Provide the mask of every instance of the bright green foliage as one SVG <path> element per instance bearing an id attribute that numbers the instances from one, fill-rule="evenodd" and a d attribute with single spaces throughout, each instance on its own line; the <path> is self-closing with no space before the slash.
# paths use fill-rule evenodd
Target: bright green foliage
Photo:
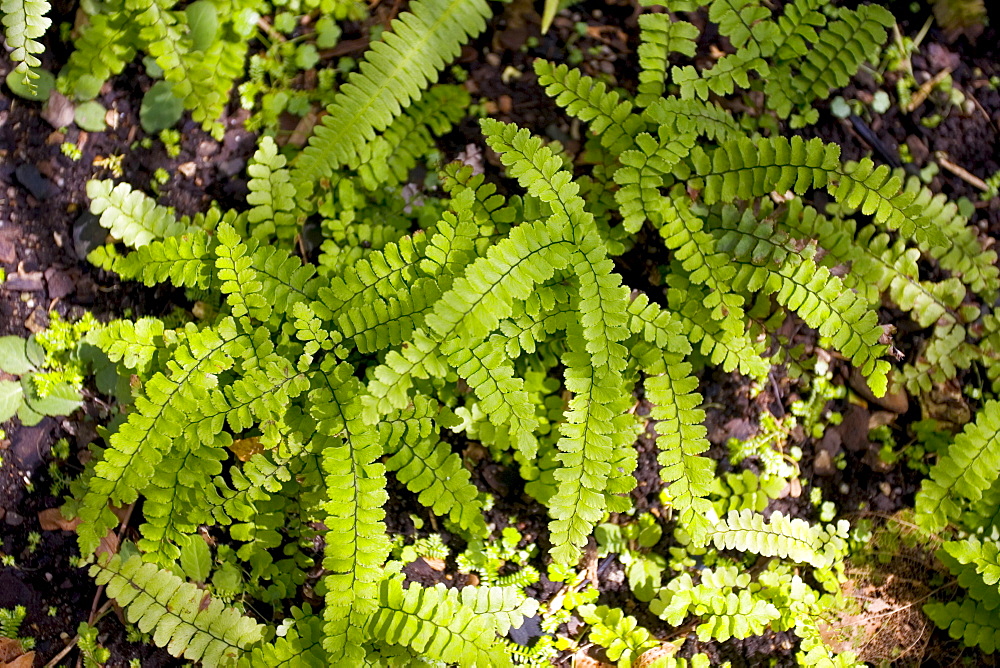
<path id="1" fill-rule="evenodd" d="M 812 0 L 791 1 L 780 18 L 755 0 L 712 1 L 708 15 L 737 50 L 705 73 L 668 62 L 692 54 L 697 31 L 666 13 L 644 16 L 638 100 L 565 66 L 535 61 L 539 81 L 566 111 L 589 126 L 586 154 L 597 166 L 584 177 L 560 146 L 493 118 L 480 121 L 487 144 L 498 154 L 515 194 L 501 196 L 492 176 L 451 164 L 422 193 L 407 181 L 464 113 L 470 97 L 463 88 L 431 84 L 464 41 L 481 32 L 491 11 L 482 0 L 417 0 L 387 29 L 346 84 L 322 99 L 330 106 L 304 151 L 263 138 L 251 165 L 247 212 L 210 210 L 182 220 L 143 194 L 106 182 L 91 183 L 92 208 L 128 252 L 105 246 L 93 258 L 124 276 L 152 284 L 170 281 L 198 302 L 199 325 L 149 319 L 111 324 L 96 340 L 120 373 L 139 376 L 134 404 L 109 431 L 108 442 L 77 485 L 80 549 L 89 555 L 118 520 L 107 505 L 143 500 L 139 559 L 186 573 L 216 593 L 265 603 L 281 626 L 242 656 L 244 665 L 407 665 L 424 660 L 473 665 L 507 665 L 515 654 L 500 637 L 536 609 L 521 591 L 540 577 L 516 539 L 505 532 L 502 556 L 489 551 L 488 495 L 474 486 L 465 454 L 447 431 L 481 443 L 486 457 L 518 471 L 549 514 L 551 575 L 569 583 L 582 549 L 610 514 L 630 511 L 639 433 L 654 437 L 666 504 L 677 526 L 668 557 L 652 552 L 662 537 L 660 526 L 620 535 L 630 583 L 673 626 L 695 615 L 702 641 L 793 630 L 815 666 L 833 660 L 823 646 L 816 620 L 837 607 L 846 529 L 754 513 L 773 489 L 746 485 L 718 508 L 736 510 L 720 521 L 697 374 L 709 363 L 765 381 L 770 336 L 791 312 L 862 371 L 877 394 L 886 390 L 889 368 L 877 310 L 885 296 L 912 311 L 935 305 L 937 317 L 964 326 L 976 319 L 963 309 L 964 291 L 996 291 L 996 273 L 964 219 L 947 205 L 869 161 L 844 166 L 835 145 L 756 133 L 755 122 L 703 97 L 769 90 L 757 76 L 772 72 L 830 82 L 845 72 L 813 73 L 810 42 L 828 40 L 852 20 L 881 24 L 878 10 L 837 11 L 828 21 Z M 237 30 L 222 4 L 180 12 L 154 1 L 122 27 L 107 55 L 148 48 L 182 96 L 205 95 L 200 115 L 218 102 L 193 69 L 186 85 L 177 75 L 216 48 L 203 32 Z M 401 560 L 421 553 L 389 538 L 386 516 L 393 477 L 470 547 L 461 562 L 490 585 L 454 590 L 404 585 Z M 662 242 L 668 257 L 643 291 L 628 286 L 613 260 L 641 240 Z M 608 610 L 596 631 L 622 658 L 653 642 Z M 827 219 L 801 202 L 815 188 L 827 188 L 838 205 Z M 916 258 L 935 260 L 958 280 L 936 285 L 921 279 Z M 201 530 L 228 535 L 208 561 L 190 542 Z M 545 618 L 551 633 L 588 594 L 567 587 L 565 615 Z M 764 556 L 761 573 L 721 553 L 733 549 Z M 287 609 L 306 587 L 323 601 L 317 608 Z M 859 52 L 852 45 L 829 62 L 854 72 Z M 874 220 L 858 235 L 845 217 L 855 208 Z M 817 93 L 810 83 L 789 108 L 802 112 Z M 866 27 L 856 41 L 867 54 L 878 32 Z M 645 417 L 636 409 L 636 387 L 652 407 Z M 695 582 L 695 559 L 708 566 Z"/>
<path id="2" fill-rule="evenodd" d="M 109 230 L 110 234 L 132 248 L 138 248 L 146 245 L 153 241 L 179 235 L 191 229 L 176 219 L 171 209 L 157 205 L 153 199 L 123 183 L 116 186 L 112 180 L 87 182 L 87 193 L 92 203 L 91 210 L 96 215 L 100 215 L 101 225 Z"/>
<path id="3" fill-rule="evenodd" d="M 154 643 L 172 654 L 210 667 L 233 664 L 242 650 L 261 639 L 263 626 L 240 614 L 236 609 L 225 607 L 222 602 L 196 586 L 135 556 L 123 561 L 118 554 L 105 563 L 92 565 L 89 571 L 99 585 L 106 585 L 106 594 L 124 608 L 127 619 L 145 632 L 152 632 Z"/>
<path id="4" fill-rule="evenodd" d="M 510 666 L 510 658 L 496 639 L 497 635 L 505 635 L 512 623 L 519 624 L 523 617 L 532 615 L 538 604 L 532 599 L 523 600 L 509 588 L 485 588 L 445 589 L 443 585 L 427 588 L 414 586 L 404 589 L 400 578 L 389 578 L 382 583 L 379 592 L 379 612 L 372 617 L 366 632 L 374 638 L 409 648 L 426 657 L 462 666 Z"/>
<path id="5" fill-rule="evenodd" d="M 953 601 L 946 604 L 938 602 L 929 603 L 922 608 L 929 618 L 941 628 L 947 629 L 949 636 L 969 646 L 977 646 L 988 654 L 994 652 L 1000 644 L 1000 611 L 986 608 L 983 603 L 971 598 L 966 598 L 959 601 Z"/>
<path id="6" fill-rule="evenodd" d="M 42 66 L 38 57 L 45 49 L 37 40 L 42 37 L 52 22 L 46 15 L 51 7 L 47 0 L 3 0 L 0 4 L 0 12 L 3 16 L 4 35 L 7 45 L 11 48 L 10 59 L 17 64 L 16 71 L 26 85 L 32 87 L 31 81 L 39 76 L 30 69 Z"/>
<path id="7" fill-rule="evenodd" d="M 843 520 L 838 527 L 812 525 L 798 518 L 790 519 L 775 511 L 768 520 L 749 510 L 738 511 L 732 511 L 711 530 L 711 538 L 718 549 L 732 549 L 753 552 L 762 556 L 779 556 L 792 561 L 810 564 L 815 568 L 827 568 L 839 557 L 844 548 L 848 525 Z"/>
<path id="8" fill-rule="evenodd" d="M 261 8 L 256 0 L 205 0 L 181 11 L 169 0 L 116 0 L 101 6 L 101 12 L 91 17 L 75 44 L 76 48 L 59 78 L 59 86 L 64 93 L 72 94 L 87 76 L 103 82 L 111 75 L 120 73 L 139 51 L 153 57 L 170 87 L 170 94 L 191 110 L 193 119 L 217 139 L 222 139 L 224 127 L 220 120 L 234 82 L 242 74 L 249 40 L 255 27 L 256 11 Z"/>
<path id="9" fill-rule="evenodd" d="M 402 111 L 421 96 L 428 83 L 433 83 L 447 63 L 458 55 L 462 42 L 481 33 L 491 12 L 484 0 L 421 0 L 412 4 L 409 11 L 395 19 L 381 41 L 372 45 L 359 69 L 341 89 L 296 165 L 294 181 L 301 186 L 309 186 L 321 177 L 329 177 L 334 169 L 351 163 L 365 143 L 375 138 L 375 133 L 385 130 Z"/>
<path id="10" fill-rule="evenodd" d="M 291 246 L 299 231 L 300 222 L 297 218 L 297 207 L 295 201 L 295 191 L 290 182 L 289 171 L 285 169 L 286 159 L 277 153 L 277 146 L 269 136 L 260 141 L 260 146 L 247 170 L 251 178 L 249 185 L 250 193 L 247 198 L 247 203 L 255 206 L 248 214 L 248 222 L 251 226 L 251 233 L 254 238 L 264 240 L 276 238 L 279 246 L 286 248 Z"/>
<path id="11" fill-rule="evenodd" d="M 937 532 L 959 517 L 964 506 L 980 499 L 1000 473 L 1000 403 L 992 401 L 986 403 L 977 415 L 975 422 L 968 424 L 930 471 L 929 477 L 923 481 L 915 501 L 917 523 L 928 531 Z"/>
<path id="12" fill-rule="evenodd" d="M 609 659 L 618 662 L 618 666 L 631 666 L 633 662 L 647 650 L 658 646 L 659 642 L 640 626 L 634 617 L 626 615 L 621 609 L 589 604 L 578 608 L 581 617 L 591 628 L 589 637 L 591 641 L 605 648 Z"/>
<path id="13" fill-rule="evenodd" d="M 701 582 L 695 585 L 689 574 L 684 573 L 670 581 L 650 604 L 651 611 L 672 625 L 680 625 L 689 614 L 701 616 L 704 620 L 697 628 L 699 640 L 712 638 L 723 641 L 733 637 L 742 638 L 760 634 L 769 623 L 779 618 L 779 612 L 773 604 L 756 596 L 747 588 L 750 583 L 750 576 L 732 567 L 724 567 L 717 569 L 704 569 L 701 573 Z"/>

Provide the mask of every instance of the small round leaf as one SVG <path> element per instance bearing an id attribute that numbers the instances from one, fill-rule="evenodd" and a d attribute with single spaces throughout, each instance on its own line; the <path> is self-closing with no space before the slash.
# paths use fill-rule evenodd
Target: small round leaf
<path id="1" fill-rule="evenodd" d="M 49 71 L 39 68 L 30 68 L 30 75 L 16 69 L 7 74 L 6 81 L 7 85 L 14 94 L 25 99 L 35 101 L 43 101 L 48 99 L 55 85 L 55 78 Z"/>
<path id="2" fill-rule="evenodd" d="M 106 109 L 98 102 L 92 100 L 80 104 L 76 109 L 74 115 L 75 122 L 78 127 L 89 132 L 100 132 L 106 129 L 105 117 Z"/>
<path id="3" fill-rule="evenodd" d="M 74 85 L 73 94 L 77 101 L 84 101 L 91 100 L 97 97 L 104 83 L 104 81 L 97 77 L 89 74 L 84 74 L 79 77 Z"/>
<path id="4" fill-rule="evenodd" d="M 218 32 L 219 23 L 217 10 L 214 4 L 208 0 L 198 0 L 184 8 L 194 49 L 200 51 L 207 49 L 215 39 Z"/>
<path id="5" fill-rule="evenodd" d="M 183 102 L 172 93 L 173 84 L 166 81 L 158 81 L 144 95 L 140 109 L 140 122 L 144 130 L 150 135 L 171 127 L 180 119 L 183 112 Z"/>

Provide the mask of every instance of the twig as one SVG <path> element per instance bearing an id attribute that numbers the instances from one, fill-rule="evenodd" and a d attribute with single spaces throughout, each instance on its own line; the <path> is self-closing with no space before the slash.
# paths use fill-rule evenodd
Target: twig
<path id="1" fill-rule="evenodd" d="M 981 179 L 972 174 L 960 166 L 947 159 L 947 155 L 943 152 L 935 152 L 935 159 L 939 165 L 967 183 L 985 192 L 989 192 L 989 186 Z"/>
<path id="2" fill-rule="evenodd" d="M 47 663 L 45 664 L 43 668 L 54 668 L 76 645 L 80 638 L 79 633 L 72 638 L 62 650 Z M 106 613 L 110 608 L 112 604 L 112 600 L 108 600 L 98 612 L 98 619 Z"/>
<path id="3" fill-rule="evenodd" d="M 923 103 L 933 88 L 945 78 L 951 74 L 952 68 L 946 67 L 929 80 L 923 83 L 911 98 L 909 102 L 903 109 L 904 112 L 909 113 L 913 111 Z"/>

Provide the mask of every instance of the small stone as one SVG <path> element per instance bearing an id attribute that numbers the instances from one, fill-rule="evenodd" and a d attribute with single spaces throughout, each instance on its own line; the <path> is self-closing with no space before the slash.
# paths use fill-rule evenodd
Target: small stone
<path id="1" fill-rule="evenodd" d="M 20 526 L 24 522 L 24 518 L 20 514 L 15 511 L 11 510 L 6 513 L 4 520 L 7 525 L 12 526 Z"/>
<path id="2" fill-rule="evenodd" d="M 44 177 L 36 166 L 28 163 L 24 163 L 17 167 L 15 171 L 15 176 L 18 182 L 25 188 L 40 202 L 46 200 L 55 194 L 57 190 L 54 184 L 48 179 Z"/>
<path id="3" fill-rule="evenodd" d="M 55 129 L 58 130 L 66 127 L 73 123 L 75 110 L 72 102 L 58 91 L 52 91 L 48 101 L 40 115 L 45 120 Z"/>
<path id="4" fill-rule="evenodd" d="M 246 164 L 244 160 L 237 158 L 227 160 L 218 164 L 218 170 L 223 176 L 232 177 L 236 175 L 242 171 Z"/>
<path id="5" fill-rule="evenodd" d="M 882 481 L 884 482 L 879 483 L 879 488 L 882 494 L 887 497 L 890 497 L 892 492 L 892 487 L 888 482 Z"/>
<path id="6" fill-rule="evenodd" d="M 99 224 L 99 217 L 86 210 L 75 221 L 73 227 L 73 244 L 74 252 L 80 260 L 85 260 L 88 254 L 107 240 L 107 231 Z"/>
<path id="7" fill-rule="evenodd" d="M 44 290 L 43 275 L 41 272 L 24 272 L 9 275 L 3 285 L 8 291 L 27 292 L 35 292 Z"/>
<path id="8" fill-rule="evenodd" d="M 48 287 L 48 294 L 50 299 L 61 299 L 74 292 L 76 287 L 74 281 L 65 273 L 56 267 L 52 267 L 45 271 L 45 277 Z"/>
<path id="9" fill-rule="evenodd" d="M 190 179 L 195 175 L 196 169 L 196 164 L 192 161 L 182 163 L 177 166 L 177 171 L 181 173 L 185 177 Z"/>
<path id="10" fill-rule="evenodd" d="M 513 104 L 511 96 L 507 95 L 501 95 L 498 99 L 498 105 L 499 109 L 502 113 L 507 114 L 511 113 L 513 108 Z"/>
<path id="11" fill-rule="evenodd" d="M 40 307 L 33 310 L 25 321 L 24 324 L 25 328 L 36 334 L 46 329 L 49 324 L 49 318 L 47 312 L 42 308 Z"/>
<path id="12" fill-rule="evenodd" d="M 826 449 L 821 449 L 816 454 L 813 464 L 815 474 L 821 476 L 832 476 L 835 471 L 830 453 Z"/>

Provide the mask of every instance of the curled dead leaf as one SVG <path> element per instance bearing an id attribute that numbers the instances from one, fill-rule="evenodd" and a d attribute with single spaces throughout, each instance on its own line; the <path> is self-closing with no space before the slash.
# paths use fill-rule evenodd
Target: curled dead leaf
<path id="1" fill-rule="evenodd" d="M 8 662 L 25 653 L 19 641 L 1 636 L 0 637 L 0 662 Z"/>
<path id="2" fill-rule="evenodd" d="M 38 512 L 38 520 L 42 530 L 49 531 L 63 530 L 75 532 L 82 520 L 80 518 L 66 519 L 61 513 L 60 508 L 49 508 Z"/>
<path id="3" fill-rule="evenodd" d="M 633 664 L 633 668 L 646 668 L 653 665 L 659 660 L 672 657 L 677 653 L 680 646 L 672 643 L 666 642 L 658 646 L 650 649 L 641 654 Z"/>
<path id="4" fill-rule="evenodd" d="M 0 668 L 33 668 L 35 657 L 35 652 L 31 651 L 16 658 L 11 661 L 0 664 Z"/>
<path id="5" fill-rule="evenodd" d="M 613 664 L 606 663 L 593 658 L 587 652 L 587 648 L 585 647 L 578 650 L 572 657 L 572 668 L 615 668 Z"/>
<path id="6" fill-rule="evenodd" d="M 241 462 L 246 462 L 254 455 L 263 452 L 264 448 L 261 444 L 258 436 L 241 439 L 235 439 L 229 447 Z"/>
<path id="7" fill-rule="evenodd" d="M 427 564 L 430 568 L 436 571 L 441 572 L 444 570 L 446 565 L 444 560 L 439 558 L 427 557 L 421 557 Z"/>
<path id="8" fill-rule="evenodd" d="M 114 531 L 109 531 L 100 541 L 95 553 L 97 555 L 105 554 L 110 557 L 117 553 L 119 549 L 119 540 Z"/>

